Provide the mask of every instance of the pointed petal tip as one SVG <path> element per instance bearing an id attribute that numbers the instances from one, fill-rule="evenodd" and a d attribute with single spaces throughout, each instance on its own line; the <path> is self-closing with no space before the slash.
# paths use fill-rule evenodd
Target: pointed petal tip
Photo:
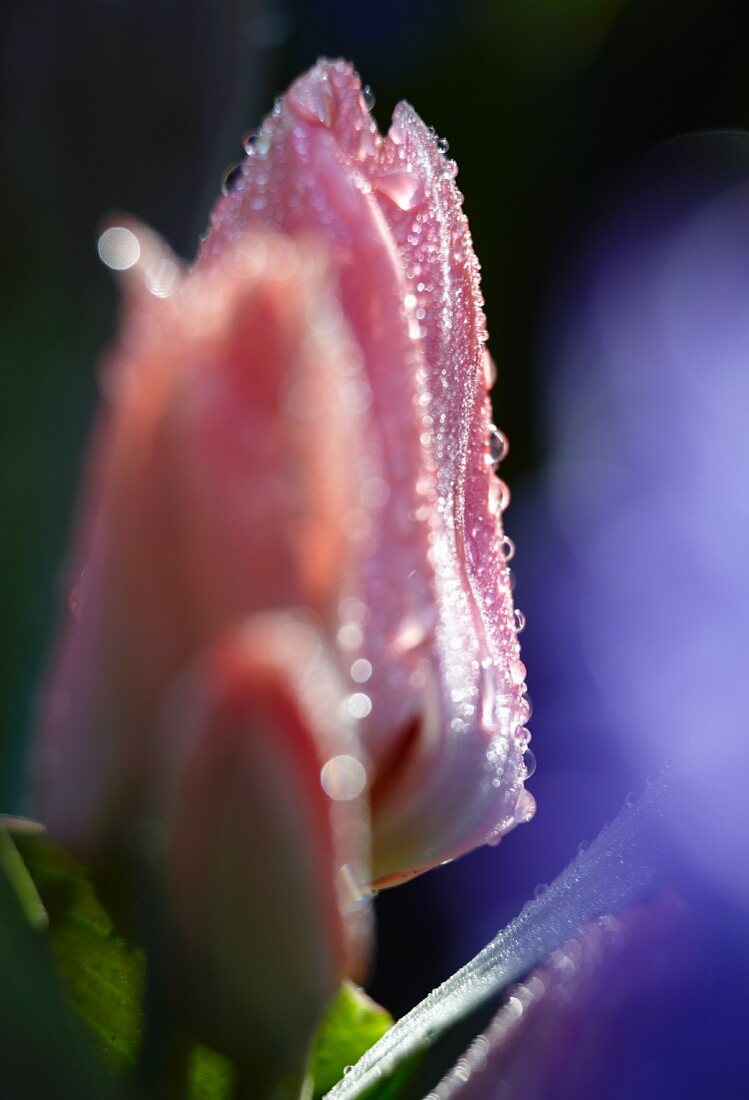
<path id="1" fill-rule="evenodd" d="M 372 100 L 365 92 L 360 76 L 351 64 L 341 59 L 332 60 L 320 59 L 314 66 L 295 81 L 280 102 L 281 113 L 287 108 L 295 122 L 331 131 L 343 152 L 358 159 L 365 159 L 376 152 L 379 136 L 369 109 Z"/>

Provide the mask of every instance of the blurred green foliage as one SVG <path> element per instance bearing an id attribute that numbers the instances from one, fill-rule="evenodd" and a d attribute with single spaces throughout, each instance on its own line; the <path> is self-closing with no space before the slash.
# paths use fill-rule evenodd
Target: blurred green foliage
<path id="1" fill-rule="evenodd" d="M 175 1021 L 144 1016 L 157 1003 L 146 992 L 148 966 L 142 945 L 149 921 L 137 881 L 141 872 L 121 862 L 90 871 L 36 828 L 9 820 L 0 824 L 0 1024 L 4 1024 L 0 1052 L 12 1048 L 13 1054 L 0 1061 L 0 1096 L 93 1095 L 86 1089 L 115 1089 L 113 1072 L 129 1095 L 151 1094 L 143 1083 L 150 1080 L 158 1095 L 169 1066 L 151 1064 L 153 1053 L 165 1057 L 172 1048 L 161 1040 L 147 1053 L 144 1045 L 149 1028 L 174 1027 Z M 388 1013 L 348 981 L 335 997 L 316 1035 L 309 1070 L 315 1097 L 322 1097 L 342 1076 L 346 1066 L 354 1063 L 393 1023 Z M 189 1040 L 185 1094 L 195 1100 L 221 1100 L 234 1094 L 234 1066 L 217 1052 Z M 55 1035 L 48 1052 L 33 1064 L 35 1047 L 46 1042 L 48 1030 Z M 160 960 L 169 953 L 167 943 L 154 941 L 152 947 Z M 51 1092 L 57 1073 L 61 1091 Z M 161 974 L 159 961 L 151 973 Z"/>

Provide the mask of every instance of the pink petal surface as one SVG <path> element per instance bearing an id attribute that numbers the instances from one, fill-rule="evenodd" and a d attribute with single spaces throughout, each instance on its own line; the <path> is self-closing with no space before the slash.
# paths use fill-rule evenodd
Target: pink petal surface
<path id="1" fill-rule="evenodd" d="M 484 316 L 476 261 L 454 181 L 455 167 L 440 152 L 433 136 L 407 104 L 397 107 L 391 132 L 382 139 L 365 106 L 358 78 L 345 62 L 322 62 L 293 85 L 264 123 L 231 193 L 218 202 L 198 263 L 199 269 L 216 267 L 234 236 L 257 224 L 320 234 L 330 249 L 344 315 L 362 351 L 384 489 L 378 486 L 373 535 L 359 598 L 342 603 L 339 638 L 351 661 L 368 660 L 372 672 L 364 688 L 373 706 L 363 734 L 373 763 L 374 876 L 386 883 L 455 856 L 504 832 L 533 815 L 533 797 L 524 791 L 527 703 L 517 640 L 501 515 L 502 492 L 489 459 L 490 414 Z"/>
<path id="2" fill-rule="evenodd" d="M 246 1064 L 281 1068 L 305 1055 L 305 1043 L 344 975 L 356 974 L 367 957 L 371 929 L 369 901 L 361 889 L 367 878 L 368 827 L 364 777 L 354 722 L 344 718 L 345 687 L 313 622 L 286 613 L 251 616 L 241 628 L 220 639 L 196 661 L 173 692 L 162 727 L 163 773 L 154 789 L 169 838 L 168 878 L 175 925 L 186 964 L 176 969 L 187 982 L 185 1012 L 201 1035 Z"/>
<path id="3" fill-rule="evenodd" d="M 137 811 L 151 762 L 154 723 L 172 679 L 218 633 L 250 612 L 301 604 L 332 625 L 368 517 L 357 496 L 375 469 L 366 446 L 367 428 L 355 399 L 365 388 L 317 251 L 266 235 L 238 238 L 220 271 L 182 275 L 174 261 L 147 231 L 133 227 L 140 244 L 140 262 L 127 273 L 124 330 L 103 375 L 105 405 L 90 458 L 71 578 L 76 591 L 75 613 L 67 617 L 43 703 L 36 766 L 38 813 L 60 840 L 87 857 L 127 825 Z M 171 269 L 166 296 L 153 273 Z"/>

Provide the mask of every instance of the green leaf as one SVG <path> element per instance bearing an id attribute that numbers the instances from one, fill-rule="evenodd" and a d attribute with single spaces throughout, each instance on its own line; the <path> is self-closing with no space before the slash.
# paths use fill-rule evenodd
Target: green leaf
<path id="1" fill-rule="evenodd" d="M 10 1097 L 70 1096 L 80 1100 L 95 1100 L 103 1096 L 114 1099 L 121 1096 L 120 1089 L 97 1062 L 76 1019 L 66 1006 L 45 936 L 29 922 L 28 902 L 31 897 L 31 914 L 39 916 L 38 904 L 28 892 L 29 883 L 20 875 L 10 840 L 0 821 L 4 856 L 0 862 L 0 1095 Z"/>
<path id="2" fill-rule="evenodd" d="M 96 1039 L 106 1061 L 114 1067 L 125 1068 L 135 1065 L 140 1051 L 145 963 L 142 948 L 133 945 L 125 920 L 129 909 L 127 884 L 121 872 L 100 872 L 96 877 L 42 832 L 14 833 L 14 840 L 48 916 L 48 935 L 64 988 L 76 1010 Z"/>
<path id="3" fill-rule="evenodd" d="M 4 872 L 8 882 L 13 889 L 29 924 L 35 929 L 45 929 L 48 925 L 48 915 L 31 876 L 28 871 L 12 837 L 5 827 L 0 827 L 0 866 Z"/>
<path id="4" fill-rule="evenodd" d="M 90 870 L 72 857 L 32 823 L 8 823 L 13 833 L 0 848 L 0 867 L 7 863 L 13 874 L 13 887 L 28 916 L 38 928 L 45 926 L 65 993 L 97 1042 L 108 1064 L 126 1070 L 137 1066 L 143 1033 L 144 953 L 132 928 L 133 898 L 130 879 L 122 867 Z M 333 1002 L 316 1036 L 311 1062 L 315 1098 L 322 1096 L 342 1077 L 345 1067 L 354 1063 L 393 1024 L 390 1015 L 353 984 L 345 982 Z M 227 1058 L 200 1043 L 190 1049 L 187 1068 L 187 1092 L 191 1100 L 228 1100 L 235 1088 L 235 1068 Z"/>
<path id="5" fill-rule="evenodd" d="M 332 1003 L 318 1031 L 314 1044 L 311 1062 L 311 1071 L 314 1082 L 314 1098 L 322 1097 L 343 1075 L 347 1067 L 353 1065 L 390 1027 L 393 1021 L 388 1012 L 369 998 L 365 993 L 351 982 L 344 982 L 339 992 Z"/>
<path id="6" fill-rule="evenodd" d="M 227 1100 L 233 1095 L 235 1086 L 235 1072 L 233 1064 L 219 1053 L 201 1044 L 195 1044 L 190 1052 L 188 1070 L 188 1095 L 191 1100 Z"/>
<path id="7" fill-rule="evenodd" d="M 673 807 L 671 768 L 664 768 L 634 803 L 627 803 L 615 820 L 605 827 L 596 839 L 572 861 L 543 894 L 527 904 L 513 921 L 478 955 L 396 1023 L 331 1091 L 329 1100 L 416 1100 L 432 1091 L 455 1048 L 464 1050 L 478 1029 L 473 1022 L 495 998 L 598 915 L 618 912 L 647 895 L 662 882 L 669 851 L 668 831 L 662 827 Z M 410 1059 L 413 1071 L 404 1065 Z"/>
<path id="8" fill-rule="evenodd" d="M 354 1062 L 393 1025 L 391 1016 L 352 983 L 345 981 L 328 1010 L 316 1036 L 311 1057 L 309 1075 L 314 1083 L 313 1097 L 317 1100 L 324 1095 L 343 1075 L 345 1068 Z M 232 1096 L 236 1080 L 235 1068 L 230 1061 L 208 1047 L 198 1044 L 191 1051 L 188 1072 L 190 1100 L 227 1100 Z"/>

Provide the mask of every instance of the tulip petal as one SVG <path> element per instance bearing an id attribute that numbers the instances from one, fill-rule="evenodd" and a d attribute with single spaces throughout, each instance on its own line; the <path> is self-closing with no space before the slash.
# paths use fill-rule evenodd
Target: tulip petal
<path id="1" fill-rule="evenodd" d="M 345 717 L 345 688 L 320 634 L 311 623 L 291 614 L 255 615 L 200 657 L 172 695 L 161 727 L 162 771 L 155 789 L 156 811 L 168 828 L 167 878 L 175 927 L 190 1021 L 204 1038 L 250 1066 L 282 1067 L 302 1056 L 325 1007 L 344 975 L 358 971 L 369 947 L 370 903 L 362 888 L 367 876 L 368 833 L 365 788 L 355 725 Z"/>
<path id="2" fill-rule="evenodd" d="M 168 296 L 153 293 L 148 275 L 169 258 L 149 233 L 136 229 L 142 260 L 127 272 L 123 335 L 103 374 L 107 405 L 91 455 L 75 556 L 76 612 L 64 626 L 62 644 L 43 702 L 36 766 L 38 812 L 59 840 L 89 858 L 133 817 L 149 766 L 149 735 L 165 689 L 181 667 L 217 633 L 247 612 L 302 604 L 332 623 L 368 518 L 358 499 L 360 485 L 377 473 L 368 453 L 365 414 L 349 397 L 368 390 L 357 364 L 358 350 L 347 331 L 321 259 L 314 249 L 266 235 L 238 238 L 220 271 L 174 277 Z"/>
<path id="3" fill-rule="evenodd" d="M 366 108 L 359 79 L 347 63 L 322 61 L 295 83 L 264 122 L 233 191 L 218 202 L 197 266 L 214 267 L 235 235 L 258 223 L 321 235 L 330 249 L 345 316 L 363 353 L 363 364 L 372 394 L 371 414 L 384 486 L 379 495 L 369 556 L 363 567 L 359 599 L 342 605 L 342 646 L 354 663 L 363 657 L 370 670 L 365 691 L 371 707 L 363 733 L 372 762 L 376 877 L 385 883 L 435 864 L 500 835 L 532 815 L 533 799 L 523 791 L 524 718 L 528 711 L 516 633 L 496 480 L 487 454 L 490 426 L 483 316 L 477 265 L 450 166 L 417 116 L 405 104 L 398 107 L 390 134 L 382 140 Z"/>
<path id="4" fill-rule="evenodd" d="M 454 179 L 457 169 L 438 147 L 437 139 L 408 104 L 398 104 L 372 179 L 399 250 L 409 281 L 409 303 L 421 328 L 429 412 L 428 448 L 435 475 L 431 554 L 437 600 L 434 665 L 439 669 L 441 738 L 427 767 L 422 759 L 402 776 L 387 811 L 392 833 L 423 829 L 424 854 L 430 863 L 438 855 L 428 847 L 428 830 L 438 822 L 439 852 L 447 859 L 489 839 L 495 841 L 512 826 L 532 816 L 534 803 L 523 787 L 523 753 L 527 743 L 524 669 L 520 657 L 502 517 L 502 504 L 489 448 L 492 428 L 488 386 L 493 380 L 487 367 L 486 328 L 477 261 Z M 394 203 L 379 182 L 399 174 L 419 181 L 418 197 Z"/>

